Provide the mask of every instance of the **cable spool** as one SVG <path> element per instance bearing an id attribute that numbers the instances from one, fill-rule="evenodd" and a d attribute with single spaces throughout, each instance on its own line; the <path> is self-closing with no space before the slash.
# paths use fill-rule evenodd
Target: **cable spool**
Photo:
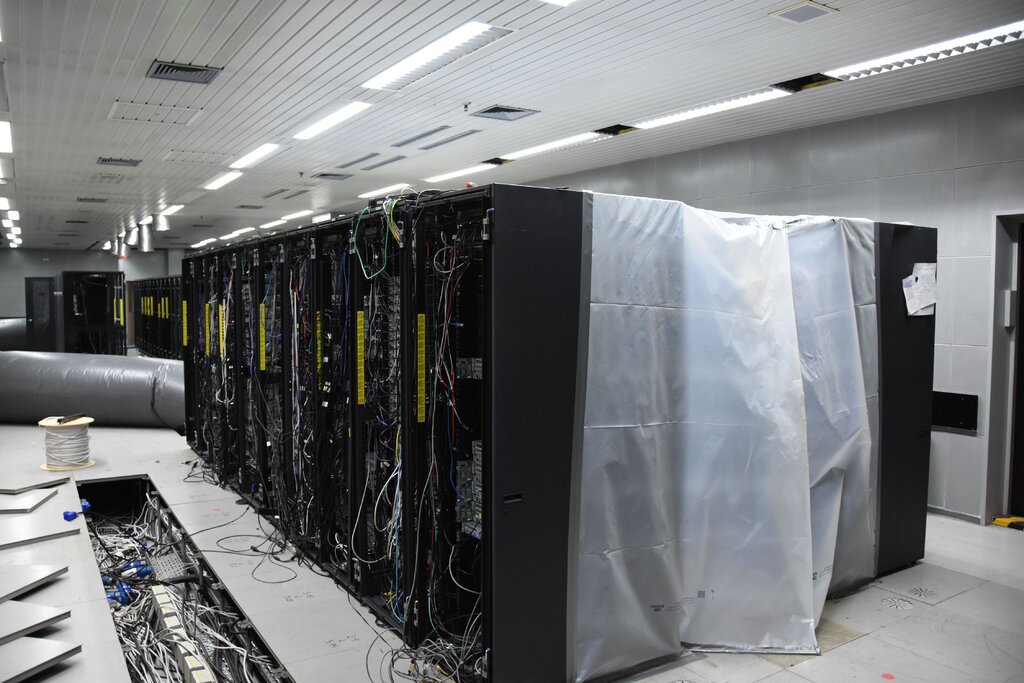
<path id="1" fill-rule="evenodd" d="M 94 465 L 95 461 L 90 458 L 88 427 L 95 419 L 88 417 L 81 417 L 62 424 L 58 422 L 61 418 L 55 416 L 42 419 L 37 423 L 45 429 L 45 461 L 39 468 L 49 471 L 65 471 L 81 469 Z"/>

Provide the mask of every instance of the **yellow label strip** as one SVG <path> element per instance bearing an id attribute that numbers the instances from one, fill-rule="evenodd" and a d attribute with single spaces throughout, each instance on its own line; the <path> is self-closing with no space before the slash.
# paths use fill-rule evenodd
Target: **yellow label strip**
<path id="1" fill-rule="evenodd" d="M 266 309 L 265 304 L 261 303 L 260 305 L 259 342 L 259 368 L 262 372 L 266 370 Z"/>
<path id="2" fill-rule="evenodd" d="M 183 347 L 188 347 L 188 343 L 187 304 L 187 300 L 183 299 L 182 302 L 182 337 Z"/>
<path id="3" fill-rule="evenodd" d="M 364 327 L 365 323 L 365 314 L 363 310 L 357 311 L 356 328 L 356 351 L 357 357 L 356 361 L 357 383 L 357 404 L 361 405 L 365 405 L 365 331 Z"/>
<path id="4" fill-rule="evenodd" d="M 219 354 L 222 359 L 225 355 L 225 344 L 226 340 L 225 325 L 225 304 L 219 304 Z"/>
<path id="5" fill-rule="evenodd" d="M 123 326 L 125 318 L 125 302 L 124 298 L 120 298 L 120 322 Z"/>
<path id="6" fill-rule="evenodd" d="M 417 315 L 417 387 L 417 421 L 421 423 L 426 422 L 426 318 L 425 314 L 421 313 Z"/>

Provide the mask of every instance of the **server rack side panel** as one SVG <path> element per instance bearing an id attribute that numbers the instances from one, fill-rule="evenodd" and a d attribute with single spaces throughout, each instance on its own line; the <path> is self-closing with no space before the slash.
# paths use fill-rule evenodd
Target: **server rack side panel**
<path id="1" fill-rule="evenodd" d="M 496 681 L 564 681 L 572 668 L 567 659 L 568 556 L 571 490 L 575 441 L 577 366 L 581 305 L 581 259 L 584 225 L 589 225 L 583 193 L 499 185 L 493 187 L 493 221 L 489 263 L 490 361 L 484 370 L 490 374 L 489 434 L 483 447 L 490 452 L 489 471 L 485 472 L 485 524 L 488 613 L 485 625 L 485 640 L 491 649 L 491 671 Z"/>
<path id="2" fill-rule="evenodd" d="M 196 299 L 193 295 L 195 279 L 195 263 L 193 258 L 187 258 L 182 261 L 181 295 L 182 305 L 182 350 L 185 392 L 186 438 L 189 445 L 193 450 L 197 449 L 196 431 L 197 427 L 196 362 L 193 354 L 197 343 L 195 335 L 197 328 L 195 323 Z"/>
<path id="3" fill-rule="evenodd" d="M 908 316 L 901 280 L 911 274 L 915 263 L 935 263 L 937 251 L 937 231 L 930 228 L 876 223 L 876 276 L 879 358 L 879 501 L 878 574 L 910 565 L 924 556 L 930 442 L 934 345 L 934 315 Z"/>

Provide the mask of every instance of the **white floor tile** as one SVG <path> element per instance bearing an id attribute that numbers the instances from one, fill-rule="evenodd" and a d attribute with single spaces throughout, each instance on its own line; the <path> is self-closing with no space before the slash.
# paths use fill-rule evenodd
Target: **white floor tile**
<path id="1" fill-rule="evenodd" d="M 982 584 L 986 580 L 926 563 L 921 563 L 902 571 L 885 576 L 877 580 L 877 587 L 901 596 L 933 605 L 938 604 L 958 594 Z"/>

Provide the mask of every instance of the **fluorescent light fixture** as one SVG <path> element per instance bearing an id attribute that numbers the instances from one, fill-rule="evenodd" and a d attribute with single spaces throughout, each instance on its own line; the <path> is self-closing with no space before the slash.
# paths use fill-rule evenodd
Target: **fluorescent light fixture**
<path id="1" fill-rule="evenodd" d="M 508 34 L 511 30 L 473 21 L 465 24 L 452 31 L 405 58 L 364 83 L 362 87 L 370 89 L 388 89 L 397 90 Z"/>
<path id="2" fill-rule="evenodd" d="M 190 244 L 190 248 L 196 249 L 200 248 L 205 245 L 205 242 L 199 242 L 191 245 Z"/>
<path id="3" fill-rule="evenodd" d="M 14 249 L 19 247 L 19 244 L 14 242 L 12 242 L 9 244 L 10 248 Z"/>
<path id="4" fill-rule="evenodd" d="M 384 195 L 410 187 L 410 185 L 406 183 L 397 183 L 399 184 L 392 185 L 372 191 L 358 195 L 358 198 L 363 199 L 371 198 Z"/>
<path id="5" fill-rule="evenodd" d="M 222 187 L 243 175 L 240 171 L 230 171 L 215 177 L 202 186 L 204 189 L 211 190 L 215 190 Z"/>
<path id="6" fill-rule="evenodd" d="M 152 215 L 148 215 L 144 217 L 137 223 L 140 225 L 147 225 L 153 222 L 153 217 Z"/>
<path id="7" fill-rule="evenodd" d="M 762 90 L 699 105 L 680 112 L 632 124 L 638 129 L 650 129 L 706 116 L 780 98 L 792 94 L 784 90 L 773 88 L 767 88 Z"/>
<path id="8" fill-rule="evenodd" d="M 176 204 L 165 208 L 161 211 L 161 215 L 165 216 L 169 216 L 174 214 L 181 210 L 185 206 L 181 204 Z"/>
<path id="9" fill-rule="evenodd" d="M 576 1 L 574 0 L 540 0 L 543 2 L 563 7 L 566 7 Z"/>
<path id="10" fill-rule="evenodd" d="M 17 237 L 14 233 L 9 232 L 5 234 L 6 239 L 14 241 L 13 240 Z"/>
<path id="11" fill-rule="evenodd" d="M 259 225 L 259 228 L 264 229 L 268 229 L 282 225 L 287 222 L 284 220 L 276 220 L 263 224 Z"/>
<path id="12" fill-rule="evenodd" d="M 236 233 L 233 232 L 226 235 L 220 236 L 218 239 L 227 241 L 232 239 L 236 237 Z"/>
<path id="13" fill-rule="evenodd" d="M 15 235 L 20 235 L 22 231 L 20 227 L 16 226 L 14 226 L 10 228 L 10 232 Z"/>
<path id="14" fill-rule="evenodd" d="M 10 209 L 9 199 L 5 197 L 0 197 L 0 209 L 5 211 Z"/>
<path id="15" fill-rule="evenodd" d="M 370 107 L 369 103 L 353 102 L 302 130 L 293 136 L 296 139 L 307 140 L 331 128 L 352 117 Z"/>
<path id="16" fill-rule="evenodd" d="M 485 163 L 444 174 L 439 175 L 424 179 L 427 183 L 439 183 L 450 179 L 482 172 L 494 168 L 497 164 L 491 164 Z"/>
<path id="17" fill-rule="evenodd" d="M 304 210 L 285 215 L 281 219 L 286 221 L 295 219 L 310 215 L 314 212 L 311 210 Z"/>
<path id="18" fill-rule="evenodd" d="M 241 157 L 229 165 L 230 168 L 248 168 L 254 165 L 267 156 L 271 154 L 278 149 L 280 145 L 271 143 L 267 143 L 260 146 L 251 152 Z"/>
<path id="19" fill-rule="evenodd" d="M 112 242 L 108 240 L 109 241 L 105 241 L 101 248 L 106 251 L 106 250 L 110 250 L 112 247 Z"/>
<path id="20" fill-rule="evenodd" d="M 589 132 L 553 141 L 500 156 L 503 159 L 513 160 L 522 158 L 557 149 L 569 147 L 610 137 L 604 134 L 592 132 Z"/>
<path id="21" fill-rule="evenodd" d="M 236 230 L 234 234 L 239 235 L 254 231 L 256 229 L 253 227 L 246 227 Z"/>
<path id="22" fill-rule="evenodd" d="M 0 220 L 0 225 L 1 225 L 5 228 L 9 228 L 13 227 L 14 224 L 12 220 L 8 219 L 4 219 Z"/>
<path id="23" fill-rule="evenodd" d="M 11 123 L 7 121 L 0 121 L 0 153 L 13 153 L 12 136 Z"/>
<path id="24" fill-rule="evenodd" d="M 20 212 L 16 210 L 9 210 L 7 216 L 8 218 L 15 221 L 20 220 Z"/>
<path id="25" fill-rule="evenodd" d="M 902 69 L 910 66 L 943 59 L 1009 43 L 1019 40 L 1024 29 L 1024 20 L 1012 23 L 893 54 L 875 59 L 865 61 L 824 72 L 828 76 L 844 80 L 851 80 Z"/>
<path id="26" fill-rule="evenodd" d="M 324 222 L 331 220 L 331 213 L 323 213 L 313 216 L 310 221 L 314 224 Z"/>

